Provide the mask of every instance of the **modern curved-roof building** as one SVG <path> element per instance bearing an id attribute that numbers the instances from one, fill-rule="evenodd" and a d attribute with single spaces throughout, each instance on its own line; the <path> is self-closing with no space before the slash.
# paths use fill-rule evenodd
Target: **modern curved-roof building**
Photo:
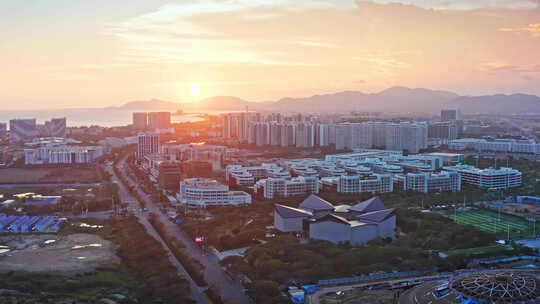
<path id="1" fill-rule="evenodd" d="M 399 300 L 400 304 L 483 304 L 536 304 L 540 303 L 540 278 L 538 273 L 521 271 L 493 271 L 489 272 L 477 273 L 458 276 L 446 281 L 428 282 L 413 289 L 409 292 L 403 294 Z"/>
<path id="2" fill-rule="evenodd" d="M 510 272 L 500 272 L 496 273 L 488 273 L 472 275 L 455 279 L 449 284 L 449 288 L 456 292 L 464 299 L 470 301 L 467 303 L 495 303 L 499 304 L 536 303 L 540 303 L 540 280 L 535 276 L 524 273 Z"/>
<path id="3" fill-rule="evenodd" d="M 345 242 L 349 242 L 354 245 L 359 244 L 364 244 L 375 238 L 395 238 L 396 219 L 395 210 L 391 208 L 387 208 L 378 196 L 352 206 L 344 205 L 335 206 L 331 203 L 313 194 L 308 197 L 296 208 L 276 204 L 274 212 L 274 227 L 279 231 L 288 233 L 292 232 L 308 234 L 310 239 L 323 240 L 329 241 L 334 243 Z"/>

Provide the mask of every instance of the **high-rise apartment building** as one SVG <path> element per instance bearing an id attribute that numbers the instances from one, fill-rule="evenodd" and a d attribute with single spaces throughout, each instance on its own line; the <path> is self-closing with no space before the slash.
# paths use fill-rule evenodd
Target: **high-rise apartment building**
<path id="1" fill-rule="evenodd" d="M 301 123 L 297 124 L 296 127 L 296 147 L 303 148 L 315 147 L 314 146 L 314 128 L 313 124 L 301 122 Z"/>
<path id="2" fill-rule="evenodd" d="M 39 136 L 46 137 L 62 137 L 62 138 L 66 137 L 66 135 L 67 123 L 66 118 L 54 118 L 49 121 L 45 121 L 43 125 L 38 125 L 38 128 Z"/>
<path id="3" fill-rule="evenodd" d="M 146 130 L 148 126 L 148 113 L 146 112 L 134 112 L 132 115 L 132 123 L 133 127 L 137 130 Z"/>
<path id="4" fill-rule="evenodd" d="M 451 121 L 441 122 L 431 123 L 428 128 L 428 137 L 431 138 L 443 139 L 452 140 L 456 139 L 458 135 L 458 127 L 455 122 Z"/>
<path id="5" fill-rule="evenodd" d="M 412 153 L 418 153 L 422 149 L 427 148 L 427 138 L 428 132 L 426 123 L 400 123 L 398 124 L 388 124 L 385 126 L 386 130 L 386 144 L 385 149 L 392 150 L 406 150 Z"/>
<path id="6" fill-rule="evenodd" d="M 269 136 L 270 138 L 270 128 L 269 123 L 261 122 L 252 126 L 256 129 L 255 130 L 256 134 L 255 143 L 258 146 L 262 146 L 269 145 L 270 143 Z"/>
<path id="7" fill-rule="evenodd" d="M 171 121 L 171 113 L 169 112 L 149 112 L 148 115 L 148 127 L 153 130 L 158 129 L 166 129 L 170 127 Z"/>
<path id="8" fill-rule="evenodd" d="M 329 129 L 329 124 L 318 124 L 316 127 L 316 145 L 320 147 L 325 147 L 329 145 L 330 144 L 329 137 L 330 127 Z"/>
<path id="9" fill-rule="evenodd" d="M 444 109 L 442 110 L 441 111 L 441 121 L 457 121 L 462 120 L 461 113 L 459 109 Z"/>
<path id="10" fill-rule="evenodd" d="M 362 149 L 376 147 L 391 150 L 407 150 L 412 153 L 417 153 L 422 149 L 427 148 L 427 125 L 423 123 L 395 123 L 377 122 L 375 123 L 370 122 L 366 123 L 347 123 L 335 125 L 335 131 L 336 149 L 340 150 L 345 149 Z"/>
<path id="11" fill-rule="evenodd" d="M 7 124 L 5 123 L 0 123 L 0 137 L 5 137 L 7 134 Z"/>
<path id="12" fill-rule="evenodd" d="M 36 119 L 11 119 L 10 122 L 10 141 L 15 142 L 21 142 L 26 140 L 30 140 L 34 138 L 39 136 L 39 133 L 36 121 Z"/>
<path id="13" fill-rule="evenodd" d="M 224 138 L 232 138 L 237 139 L 244 142 L 249 142 L 250 138 L 250 121 L 251 115 L 247 112 L 242 112 L 240 113 L 229 113 L 224 116 L 223 125 L 223 129 L 222 134 Z M 256 122 L 263 122 L 257 119 Z M 257 118 L 260 116 L 255 116 Z"/>
<path id="14" fill-rule="evenodd" d="M 146 156 L 154 153 L 158 153 L 160 149 L 159 134 L 149 133 L 139 133 L 138 136 L 138 152 L 137 156 L 140 160 Z"/>

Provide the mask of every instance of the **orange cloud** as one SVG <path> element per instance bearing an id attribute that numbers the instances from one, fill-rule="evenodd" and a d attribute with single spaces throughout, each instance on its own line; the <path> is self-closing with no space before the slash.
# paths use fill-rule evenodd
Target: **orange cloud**
<path id="1" fill-rule="evenodd" d="M 499 31 L 506 32 L 527 33 L 535 37 L 540 37 L 540 23 L 536 23 L 532 24 L 528 24 L 528 25 L 524 27 L 510 28 L 503 28 L 499 29 Z"/>

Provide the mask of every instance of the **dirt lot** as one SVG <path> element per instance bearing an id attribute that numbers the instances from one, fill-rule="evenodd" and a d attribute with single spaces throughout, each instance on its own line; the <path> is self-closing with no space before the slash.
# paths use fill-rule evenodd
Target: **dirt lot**
<path id="1" fill-rule="evenodd" d="M 22 184 L 45 183 L 88 183 L 99 182 L 98 174 L 94 168 L 5 168 L 0 170 L 0 184 L 16 184 L 20 183 Z"/>
<path id="2" fill-rule="evenodd" d="M 115 254 L 115 245 L 109 241 L 102 239 L 99 235 L 78 233 L 64 236 L 52 235 L 34 235 L 0 236 L 0 248 L 9 249 L 9 251 L 0 254 L 0 273 L 10 271 L 45 272 L 82 273 L 94 270 L 96 267 L 120 263 L 120 259 Z"/>

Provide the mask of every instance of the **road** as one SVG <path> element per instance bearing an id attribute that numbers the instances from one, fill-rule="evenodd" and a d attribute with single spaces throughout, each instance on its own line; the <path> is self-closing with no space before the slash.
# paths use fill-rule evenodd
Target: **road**
<path id="1" fill-rule="evenodd" d="M 189 275 L 182 265 L 172 253 L 161 237 L 147 219 L 146 214 L 143 214 L 140 207 L 135 199 L 127 190 L 115 173 L 111 166 L 106 166 L 105 168 L 112 176 L 112 181 L 117 183 L 119 187 L 119 196 L 121 201 L 128 204 L 128 208 L 131 209 L 140 222 L 145 228 L 148 234 L 153 237 L 161 243 L 163 247 L 168 253 L 170 262 L 178 269 L 178 274 L 188 280 L 190 284 L 193 299 L 199 304 L 212 304 L 203 293 L 206 288 L 202 288 L 197 285 Z"/>
<path id="2" fill-rule="evenodd" d="M 416 280 L 423 280 L 425 283 L 431 281 L 437 281 L 450 278 L 457 276 L 479 273 L 487 273 L 511 271 L 514 272 L 527 272 L 532 273 L 537 270 L 523 269 L 519 270 L 515 269 L 495 269 L 477 270 L 471 269 L 453 273 L 441 273 L 434 275 L 423 276 L 374 281 L 356 284 L 325 287 L 318 290 L 313 294 L 306 297 L 306 303 L 311 304 L 321 304 L 320 296 L 327 293 L 350 290 L 361 287 L 384 283 L 394 284 L 407 281 Z M 401 295 L 399 303 L 414 303 L 409 292 L 411 288 Z"/>
<path id="3" fill-rule="evenodd" d="M 181 230 L 180 226 L 168 220 L 166 215 L 162 214 L 157 204 L 153 204 L 151 197 L 140 190 L 137 185 L 129 176 L 125 171 L 125 158 L 120 160 L 118 166 L 122 175 L 125 176 L 128 182 L 137 189 L 139 196 L 145 201 L 147 209 L 160 217 L 160 221 L 166 226 L 168 232 L 177 237 L 186 247 L 191 256 L 199 261 L 205 268 L 204 278 L 207 282 L 216 286 L 219 291 L 222 298 L 226 301 L 236 304 L 249 304 L 253 303 L 249 297 L 245 294 L 243 286 L 239 280 L 232 279 L 222 268 L 216 255 L 210 251 L 203 251 L 199 245 L 194 242 L 185 232 Z"/>
<path id="4" fill-rule="evenodd" d="M 406 281 L 417 280 L 421 279 L 424 280 L 434 280 L 446 278 L 450 277 L 447 275 L 443 276 L 439 275 L 432 276 L 425 276 L 408 278 L 404 278 L 385 280 L 368 282 L 349 285 L 345 285 L 326 287 L 317 290 L 314 294 L 310 295 L 306 298 L 306 303 L 311 304 L 320 304 L 320 296 L 329 293 L 333 292 L 351 290 L 357 288 L 368 286 L 376 284 L 386 283 L 393 284 Z"/>

